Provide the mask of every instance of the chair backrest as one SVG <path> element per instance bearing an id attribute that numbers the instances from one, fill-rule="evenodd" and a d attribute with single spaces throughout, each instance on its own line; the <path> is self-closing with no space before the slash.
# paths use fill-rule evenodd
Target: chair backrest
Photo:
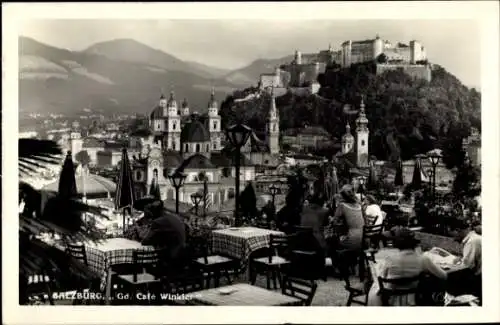
<path id="1" fill-rule="evenodd" d="M 159 267 L 159 264 L 163 256 L 165 256 L 166 252 L 164 249 L 156 249 L 154 250 L 147 250 L 149 251 L 141 250 L 133 250 L 133 259 L 134 269 L 133 278 L 134 282 L 137 281 L 137 275 L 141 269 L 143 273 L 149 268 L 155 268 Z"/>
<path id="2" fill-rule="evenodd" d="M 286 255 L 289 244 L 289 240 L 291 237 L 291 235 L 277 235 L 271 234 L 270 237 L 269 261 L 270 263 L 272 260 L 272 256 L 279 255 Z"/>
<path id="3" fill-rule="evenodd" d="M 81 244 L 67 244 L 66 251 L 67 254 L 73 258 L 81 262 L 86 265 L 88 265 L 87 257 L 86 255 L 85 246 Z"/>
<path id="4" fill-rule="evenodd" d="M 369 240 L 373 238 L 375 238 L 379 239 L 381 234 L 382 234 L 383 229 L 383 225 L 367 225 L 363 226 L 363 231 L 362 240 L 363 248 L 365 248 L 370 245 L 367 245 Z"/>
<path id="5" fill-rule="evenodd" d="M 382 299 L 382 304 L 385 306 L 389 306 L 389 299 L 396 296 L 403 297 L 414 294 L 416 296 L 419 291 L 418 285 L 422 275 L 418 275 L 411 277 L 387 278 L 378 277 L 379 289 L 380 294 Z"/>
<path id="6" fill-rule="evenodd" d="M 206 236 L 202 235 L 198 235 L 194 236 L 191 236 L 187 244 L 188 246 L 187 250 L 189 255 L 193 258 L 203 258 L 204 262 L 204 263 L 208 263 L 209 248 L 208 243 L 208 239 Z"/>
<path id="7" fill-rule="evenodd" d="M 301 300 L 303 306 L 310 306 L 311 304 L 317 289 L 317 283 L 312 280 L 304 280 L 287 276 L 283 279 L 282 292 L 285 295 L 295 297 Z"/>

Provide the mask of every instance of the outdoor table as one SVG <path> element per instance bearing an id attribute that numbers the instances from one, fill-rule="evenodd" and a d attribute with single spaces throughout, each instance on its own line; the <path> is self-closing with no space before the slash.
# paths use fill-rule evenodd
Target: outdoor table
<path id="1" fill-rule="evenodd" d="M 285 295 L 279 292 L 267 290 L 263 288 L 243 283 L 242 283 L 189 293 L 192 297 L 192 302 L 196 304 L 220 306 L 282 306 L 299 305 L 302 301 L 297 298 Z"/>
<path id="2" fill-rule="evenodd" d="M 211 243 L 213 252 L 226 255 L 235 258 L 240 259 L 244 262 L 247 261 L 251 253 L 257 250 L 265 247 L 269 247 L 270 243 L 270 235 L 284 235 L 283 232 L 253 227 L 242 227 L 238 228 L 230 228 L 215 230 L 212 233 Z"/>
<path id="3" fill-rule="evenodd" d="M 462 264 L 448 264 L 444 265 L 438 264 L 447 273 L 448 277 L 444 286 L 439 284 L 440 280 L 433 279 L 432 277 L 424 277 L 424 283 L 420 285 L 428 298 L 432 299 L 435 304 L 437 298 L 444 298 L 445 292 L 454 295 L 462 294 L 456 289 L 461 286 L 461 282 L 468 271 L 468 268 Z M 392 248 L 382 248 L 375 255 L 375 263 L 369 261 L 370 272 L 374 281 L 371 290 L 375 290 L 378 291 L 378 272 L 377 263 L 383 262 L 383 260 L 398 253 L 398 249 Z M 441 291 L 442 295 L 436 295 L 437 291 Z M 417 247 L 417 251 L 421 250 Z"/>
<path id="4" fill-rule="evenodd" d="M 123 238 L 111 238 L 96 242 L 90 242 L 84 243 L 89 267 L 91 270 L 102 276 L 101 288 L 106 288 L 106 303 L 109 304 L 111 292 L 111 276 L 112 278 L 111 266 L 117 264 L 129 264 L 133 263 L 133 252 L 137 250 L 152 250 L 155 248 L 151 246 L 144 246 L 139 242 Z"/>

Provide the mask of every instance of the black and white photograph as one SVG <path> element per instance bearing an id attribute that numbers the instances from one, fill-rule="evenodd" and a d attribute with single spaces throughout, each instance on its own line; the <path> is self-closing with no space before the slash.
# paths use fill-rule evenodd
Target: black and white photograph
<path id="1" fill-rule="evenodd" d="M 47 318 L 59 306 L 86 312 L 101 310 L 107 320 L 126 321 L 116 310 L 131 311 L 130 306 L 150 307 L 160 313 L 203 307 L 274 307 L 288 323 L 292 314 L 315 315 L 310 306 L 337 307 L 321 312 L 323 319 L 358 317 L 349 307 L 442 307 L 437 314 L 464 315 L 497 305 L 498 299 L 498 238 L 498 140 L 498 32 L 485 27 L 498 25 L 498 3 L 464 1 L 462 11 L 456 2 L 441 3 L 452 17 L 441 18 L 432 10 L 434 3 L 417 2 L 421 16 L 403 2 L 351 3 L 346 2 L 322 3 L 236 3 L 102 4 L 44 5 L 48 17 L 24 4 L 26 19 L 11 20 L 16 29 L 1 32 L 14 42 L 14 57 L 5 71 L 14 75 L 11 105 L 3 104 L 3 158 L 15 165 L 3 168 L 3 222 L 9 221 L 9 243 L 6 249 L 19 251 L 12 259 L 9 281 L 19 295 L 12 307 L 47 311 Z M 485 48 L 495 63 L 486 72 Z M 6 150 L 17 137 L 17 157 Z M 222 312 L 213 311 L 210 318 L 223 320 Z M 331 18 L 320 7 L 331 4 Z M 17 321 L 32 323 L 27 313 Z M 240 312 L 240 322 L 250 320 Z M 158 16 L 164 5 L 166 17 Z"/>

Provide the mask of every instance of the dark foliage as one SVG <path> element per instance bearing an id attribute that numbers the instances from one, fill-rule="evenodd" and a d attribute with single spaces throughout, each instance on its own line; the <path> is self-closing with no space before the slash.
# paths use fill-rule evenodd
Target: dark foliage
<path id="1" fill-rule="evenodd" d="M 344 132 L 346 122 L 353 123 L 356 117 L 355 110 L 345 111 L 344 105 L 348 104 L 357 109 L 363 94 L 370 131 L 370 150 L 379 159 L 395 161 L 399 159 L 406 160 L 437 147 L 443 148 L 444 161 L 449 167 L 458 166 L 463 159 L 460 148 L 462 138 L 468 135 L 471 126 L 481 129 L 481 94 L 474 89 L 468 89 L 456 78 L 438 65 L 432 65 L 432 82 L 414 79 L 402 71 L 388 71 L 380 75 L 375 75 L 375 64 L 357 64 L 345 69 L 329 69 L 318 77 L 321 87 L 319 94 L 303 97 L 297 96 L 289 92 L 277 98 L 276 103 L 279 109 L 281 130 L 315 124 L 321 125 L 335 138 L 340 139 Z M 222 119 L 226 123 L 237 118 L 244 119 L 253 129 L 264 129 L 269 107 L 269 97 L 265 96 L 255 100 L 242 103 L 234 103 L 234 98 L 242 98 L 256 89 L 250 88 L 240 91 L 236 91 L 223 102 L 221 108 Z"/>

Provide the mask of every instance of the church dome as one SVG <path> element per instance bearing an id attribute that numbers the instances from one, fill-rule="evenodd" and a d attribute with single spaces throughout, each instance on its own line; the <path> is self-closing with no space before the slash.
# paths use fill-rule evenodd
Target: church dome
<path id="1" fill-rule="evenodd" d="M 163 111 L 162 107 L 158 106 L 154 108 L 154 109 L 150 115 L 150 119 L 159 119 L 163 118 Z"/>
<path id="2" fill-rule="evenodd" d="M 351 129 L 349 124 L 347 124 L 346 127 L 346 132 L 342 137 L 342 142 L 345 142 L 354 141 L 354 138 L 352 134 L 351 133 Z"/>
<path id="3" fill-rule="evenodd" d="M 173 90 L 170 94 L 169 101 L 168 99 L 167 105 L 170 107 L 176 107 L 177 105 L 174 94 Z"/>
<path id="4" fill-rule="evenodd" d="M 186 125 L 183 129 L 181 133 L 181 140 L 183 143 L 190 142 L 206 142 L 210 141 L 210 135 L 205 126 L 198 120 L 194 120 Z"/>

